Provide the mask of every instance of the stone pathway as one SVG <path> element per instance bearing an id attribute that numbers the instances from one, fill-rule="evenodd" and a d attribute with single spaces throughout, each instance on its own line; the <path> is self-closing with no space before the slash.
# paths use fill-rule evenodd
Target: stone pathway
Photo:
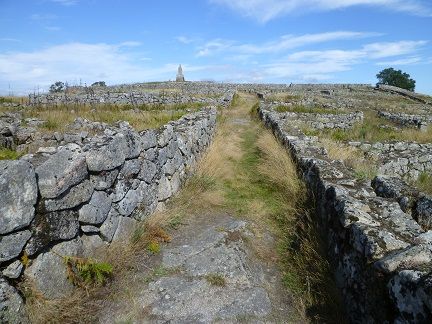
<path id="1" fill-rule="evenodd" d="M 148 263 L 146 259 L 143 272 L 135 280 L 135 287 L 128 292 L 127 297 L 121 297 L 109 303 L 100 313 L 99 323 L 294 323 L 298 323 L 288 294 L 282 284 L 281 276 L 275 263 L 258 257 L 253 245 L 258 243 L 253 230 L 258 225 L 249 220 L 240 219 L 227 213 L 208 210 L 186 219 L 187 224 L 174 231 L 171 243 L 164 245 L 161 253 Z M 251 127 L 252 121 L 248 114 L 251 105 L 243 113 L 237 112 L 227 118 L 230 126 L 235 132 L 241 132 Z M 270 232 L 262 229 L 265 234 L 264 240 L 275 250 L 275 241 Z"/>

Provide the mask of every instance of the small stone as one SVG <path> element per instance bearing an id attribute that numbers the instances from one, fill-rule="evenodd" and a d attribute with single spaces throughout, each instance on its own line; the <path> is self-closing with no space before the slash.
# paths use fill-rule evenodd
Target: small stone
<path id="1" fill-rule="evenodd" d="M 18 260 L 17 260 L 13 262 L 7 267 L 2 271 L 3 276 L 4 276 L 11 279 L 16 279 L 21 275 L 23 268 L 23 264 Z"/>
<path id="2" fill-rule="evenodd" d="M 4 236 L 0 236 L 0 263 L 3 262 L 8 261 L 20 255 L 25 245 L 31 236 L 31 232 L 27 230 L 15 233 Z"/>

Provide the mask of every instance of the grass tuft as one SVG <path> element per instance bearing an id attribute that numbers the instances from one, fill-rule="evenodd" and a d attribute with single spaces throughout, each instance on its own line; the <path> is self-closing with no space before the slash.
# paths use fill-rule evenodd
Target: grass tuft
<path id="1" fill-rule="evenodd" d="M 212 273 L 205 276 L 205 278 L 209 284 L 213 285 L 214 286 L 222 287 L 226 286 L 226 279 L 221 275 L 216 273 Z"/>
<path id="2" fill-rule="evenodd" d="M 0 148 L 0 160 L 15 160 L 19 159 L 22 155 L 21 153 L 16 152 L 16 151 L 5 148 Z"/>

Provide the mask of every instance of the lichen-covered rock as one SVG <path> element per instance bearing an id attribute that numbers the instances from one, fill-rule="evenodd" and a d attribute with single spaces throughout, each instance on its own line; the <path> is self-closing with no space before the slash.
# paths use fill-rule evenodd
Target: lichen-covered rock
<path id="1" fill-rule="evenodd" d="M 35 172 L 31 164 L 25 161 L 0 161 L 0 234 L 4 234 L 18 230 L 28 226 L 34 217 L 35 210 L 34 206 L 37 200 L 37 188 Z"/>
<path id="2" fill-rule="evenodd" d="M 147 130 L 142 132 L 141 131 L 140 135 L 142 139 L 142 144 L 141 142 L 142 148 L 143 150 L 147 150 L 149 149 L 157 146 L 157 136 L 154 130 Z"/>
<path id="3" fill-rule="evenodd" d="M 70 256 L 74 257 L 82 255 L 83 249 L 81 240 L 77 239 L 71 241 L 63 242 L 54 246 L 50 252 L 40 254 L 25 271 L 25 275 L 29 277 L 35 285 L 35 287 L 46 299 L 55 299 L 69 296 L 74 291 L 74 287 L 68 279 L 68 275 L 67 268 L 64 257 Z"/>
<path id="4" fill-rule="evenodd" d="M 114 236 L 113 237 L 113 242 L 126 242 L 130 241 L 131 238 L 135 230 L 136 230 L 138 226 L 138 222 L 132 218 L 120 216 L 118 226 Z"/>
<path id="5" fill-rule="evenodd" d="M 120 170 L 118 177 L 120 179 L 128 179 L 132 178 L 140 172 L 142 161 L 141 159 L 131 159 L 133 160 L 129 160 L 125 161 L 125 162 Z"/>
<path id="6" fill-rule="evenodd" d="M 32 255 L 38 252 L 50 243 L 62 240 L 69 240 L 75 238 L 78 233 L 79 227 L 78 216 L 78 212 L 71 210 L 67 210 L 63 211 L 59 211 L 41 214 L 36 215 L 35 221 L 32 230 L 32 236 L 25 249 L 28 255 Z"/>
<path id="7" fill-rule="evenodd" d="M 0 236 L 0 263 L 11 260 L 16 257 L 19 256 L 28 240 L 30 240 L 31 232 L 27 230 L 22 231 L 10 234 L 4 236 Z"/>
<path id="8" fill-rule="evenodd" d="M 117 178 L 119 172 L 118 168 L 113 170 L 107 171 L 103 171 L 97 175 L 93 174 L 90 175 L 90 180 L 94 186 L 95 190 L 105 190 L 111 187 L 114 183 Z"/>
<path id="9" fill-rule="evenodd" d="M 139 179 L 144 181 L 147 183 L 151 183 L 154 179 L 157 174 L 158 169 L 156 164 L 148 160 L 144 160 L 142 163 L 141 169 L 138 175 Z"/>
<path id="10" fill-rule="evenodd" d="M 432 301 L 430 298 L 432 291 L 432 277 L 423 272 L 411 270 L 403 270 L 396 274 L 390 281 L 388 285 L 389 292 L 391 297 L 394 301 L 399 311 L 399 316 L 394 323 L 428 323 L 432 322 Z"/>
<path id="11" fill-rule="evenodd" d="M 87 168 L 85 156 L 82 154 L 79 146 L 75 144 L 69 144 L 51 157 L 41 165 L 36 168 L 36 173 L 38 177 L 38 182 L 40 194 L 44 198 L 52 199 L 57 197 L 71 187 L 81 182 L 87 175 Z"/>
<path id="12" fill-rule="evenodd" d="M 27 316 L 25 312 L 23 299 L 15 288 L 8 283 L 5 279 L 0 277 L 0 322 L 6 324 L 19 324 L 30 323 Z"/>
<path id="13" fill-rule="evenodd" d="M 85 153 L 88 169 L 93 172 L 98 172 L 102 171 L 111 170 L 123 164 L 126 158 L 126 155 L 129 150 L 127 146 L 127 142 L 125 136 L 122 134 L 116 134 L 115 136 L 101 143 L 93 143 L 90 147 L 86 148 L 87 150 Z"/>
<path id="14" fill-rule="evenodd" d="M 97 225 L 102 224 L 105 220 L 111 208 L 112 199 L 106 192 L 95 191 L 92 196 L 90 201 L 79 210 L 79 220 L 81 223 Z"/>
<path id="15" fill-rule="evenodd" d="M 8 278 L 13 279 L 17 279 L 21 274 L 23 269 L 23 265 L 18 259 L 10 264 L 2 271 L 2 275 Z"/>
<path id="16" fill-rule="evenodd" d="M 45 208 L 47 212 L 69 209 L 76 207 L 85 202 L 89 201 L 92 196 L 94 189 L 92 182 L 88 180 L 86 180 L 71 188 L 61 196 L 55 199 L 49 200 L 44 201 Z"/>
<path id="17" fill-rule="evenodd" d="M 118 212 L 113 208 L 111 208 L 111 209 L 107 217 L 107 218 L 101 226 L 100 229 L 100 234 L 103 240 L 107 242 L 111 242 L 116 231 L 118 226 L 120 217 Z"/>

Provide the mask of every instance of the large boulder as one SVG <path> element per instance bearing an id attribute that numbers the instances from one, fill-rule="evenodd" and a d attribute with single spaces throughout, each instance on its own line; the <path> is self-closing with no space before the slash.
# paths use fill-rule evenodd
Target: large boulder
<path id="1" fill-rule="evenodd" d="M 33 219 L 35 211 L 34 206 L 37 200 L 37 186 L 35 173 L 31 164 L 25 161 L 0 161 L 0 234 L 5 234 L 28 226 Z"/>
<path id="2" fill-rule="evenodd" d="M 38 177 L 39 190 L 43 198 L 56 198 L 71 187 L 79 183 L 88 176 L 85 156 L 81 152 L 81 148 L 75 144 L 69 144 L 51 157 L 36 169 Z"/>
<path id="3" fill-rule="evenodd" d="M 25 271 L 25 275 L 34 283 L 36 289 L 47 299 L 55 299 L 69 296 L 74 291 L 74 287 L 68 279 L 68 272 L 64 257 L 70 256 L 73 257 L 81 256 L 83 253 L 83 247 L 80 239 L 76 239 L 74 240 L 65 242 L 55 245 L 50 252 L 40 254 Z"/>

